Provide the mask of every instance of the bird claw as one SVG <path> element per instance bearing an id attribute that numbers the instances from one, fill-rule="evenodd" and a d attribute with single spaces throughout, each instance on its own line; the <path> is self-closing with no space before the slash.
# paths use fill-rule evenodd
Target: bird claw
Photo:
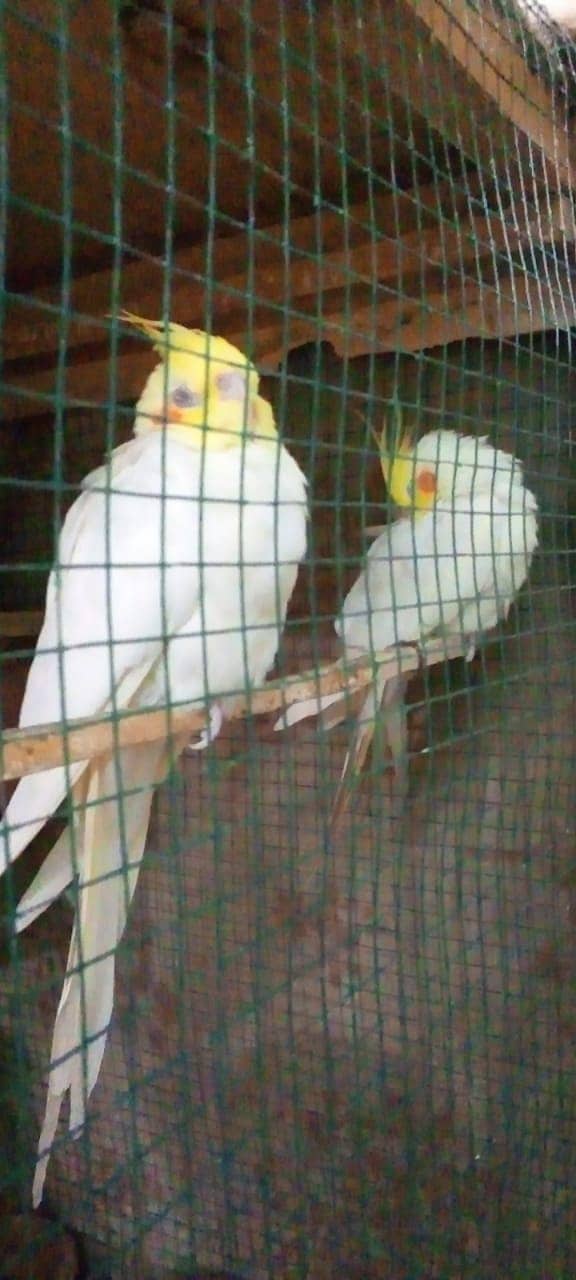
<path id="1" fill-rule="evenodd" d="M 421 641 L 415 641 L 412 646 L 415 650 L 416 654 L 418 658 L 419 668 L 420 671 L 427 666 L 427 658 L 425 642 Z"/>
<path id="2" fill-rule="evenodd" d="M 447 651 L 445 657 L 464 657 L 464 660 L 468 663 L 472 662 L 476 654 L 478 648 L 480 637 L 474 634 L 447 633 L 446 639 L 448 644 L 452 638 L 460 644 L 461 648 L 458 653 Z M 428 665 L 426 642 L 415 641 L 413 646 L 418 656 L 420 669 Z M 438 639 L 442 639 L 439 634 Z"/>
<path id="3" fill-rule="evenodd" d="M 198 741 L 189 743 L 185 749 L 185 753 L 205 750 L 217 737 L 221 730 L 223 722 L 223 714 L 218 704 L 213 704 L 209 710 L 209 722 L 207 727 L 202 731 Z"/>
<path id="4" fill-rule="evenodd" d="M 475 656 L 478 644 L 478 640 L 476 636 L 468 636 L 467 639 L 468 644 L 465 655 L 465 661 L 468 663 L 472 662 Z"/>

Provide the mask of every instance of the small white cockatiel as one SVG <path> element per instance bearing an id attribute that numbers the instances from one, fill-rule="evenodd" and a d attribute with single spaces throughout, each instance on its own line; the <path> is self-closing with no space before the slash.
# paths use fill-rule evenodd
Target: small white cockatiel
<path id="1" fill-rule="evenodd" d="M 106 464 L 88 476 L 65 520 L 47 591 L 45 615 L 21 708 L 20 727 L 162 705 L 211 705 L 211 730 L 197 745 L 203 747 L 218 732 L 222 717 L 248 689 L 261 683 L 273 664 L 300 563 L 306 551 L 307 502 L 305 477 L 278 438 L 270 405 L 259 397 L 257 371 L 234 345 L 200 331 L 148 321 L 124 312 L 122 318 L 150 337 L 162 358 L 148 379 L 136 409 L 133 440 L 115 450 Z M 153 793 L 187 740 L 129 746 L 109 755 L 26 776 L 18 784 L 0 824 L 0 871 L 14 862 L 68 794 L 73 818 L 47 857 L 17 909 L 16 928 L 22 930 L 71 884 L 76 884 L 77 906 L 65 979 L 54 1030 L 46 1110 L 33 1188 L 34 1205 L 39 1203 L 62 1100 L 70 1092 L 70 1131 L 80 1131 L 103 1058 L 113 1007 L 115 957 L 142 861 Z"/>
<path id="2" fill-rule="evenodd" d="M 432 638 L 459 637 L 468 660 L 473 657 L 480 637 L 507 616 L 512 603 L 527 577 L 537 541 L 537 503 L 524 484 L 522 466 L 512 455 L 491 447 L 486 437 L 471 438 L 449 430 L 433 430 L 417 442 L 403 431 L 399 406 L 393 406 L 392 431 L 385 426 L 380 444 L 381 465 L 390 498 L 407 514 L 384 527 L 369 550 L 363 570 L 346 597 L 335 627 L 348 660 L 406 645 L 420 645 Z M 380 666 L 364 697 L 346 759 L 334 808 L 335 820 L 345 807 L 352 775 L 361 769 L 373 736 L 378 709 L 383 708 L 381 723 L 397 767 L 406 754 L 405 676 L 390 677 L 387 665 Z M 329 695 L 320 708 L 326 723 L 332 725 L 345 717 L 333 709 L 346 695 Z"/>

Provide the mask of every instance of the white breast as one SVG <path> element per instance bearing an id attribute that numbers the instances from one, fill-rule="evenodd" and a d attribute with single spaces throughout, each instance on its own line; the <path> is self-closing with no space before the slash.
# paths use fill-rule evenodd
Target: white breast
<path id="1" fill-rule="evenodd" d="M 169 433 L 134 440 L 114 453 L 110 464 L 87 477 L 84 491 L 67 516 L 60 540 L 58 564 L 49 584 L 45 619 L 22 706 L 22 725 L 90 715 L 110 704 L 113 688 L 125 698 L 177 702 L 217 696 L 261 679 L 273 662 L 288 602 L 306 546 L 306 501 L 304 476 L 286 451 L 271 444 L 249 443 L 247 447 L 202 454 L 170 439 Z"/>

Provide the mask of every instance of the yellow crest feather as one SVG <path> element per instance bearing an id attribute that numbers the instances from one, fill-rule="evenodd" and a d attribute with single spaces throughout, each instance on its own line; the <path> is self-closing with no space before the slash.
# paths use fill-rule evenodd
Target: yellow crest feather
<path id="1" fill-rule="evenodd" d="M 255 372 L 254 366 L 240 350 L 224 338 L 213 335 L 206 331 L 189 328 L 174 322 L 152 321 L 125 310 L 121 310 L 118 319 L 144 333 L 151 341 L 156 352 L 165 360 L 169 353 L 173 356 L 192 356 L 221 361 Z"/>
<path id="2" fill-rule="evenodd" d="M 381 467 L 386 484 L 389 488 L 393 469 L 400 459 L 406 459 L 411 457 L 415 446 L 415 435 L 413 431 L 404 426 L 401 406 L 395 395 L 391 408 L 385 418 L 384 424 L 380 438 L 376 438 L 380 456 Z"/>
<path id="3" fill-rule="evenodd" d="M 123 309 L 118 316 L 121 321 L 142 332 L 151 342 L 162 361 L 149 376 L 137 405 L 135 434 L 145 434 L 166 427 L 191 447 L 221 449 L 237 446 L 240 438 L 252 436 L 272 441 L 278 439 L 272 407 L 258 396 L 259 378 L 258 371 L 245 354 L 225 339 L 198 329 L 190 329 L 180 324 L 148 319 Z M 175 403 L 175 389 L 190 393 L 185 403 Z M 181 378 L 183 387 L 177 386 Z"/>

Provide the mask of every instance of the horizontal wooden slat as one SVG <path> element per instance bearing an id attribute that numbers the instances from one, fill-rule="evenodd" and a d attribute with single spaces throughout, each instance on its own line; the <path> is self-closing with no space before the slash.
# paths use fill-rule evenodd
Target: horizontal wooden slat
<path id="1" fill-rule="evenodd" d="M 516 185 L 520 200 L 536 201 L 543 191 L 567 193 L 576 187 L 576 150 L 573 137 L 562 125 L 552 92 L 531 70 L 489 2 L 476 7 L 467 0 L 393 0 L 390 4 L 370 3 L 365 6 L 361 24 L 349 24 L 341 39 L 352 58 L 360 56 L 376 77 L 388 73 L 391 92 L 428 121 L 452 147 L 456 147 L 492 176 Z"/>
<path id="2" fill-rule="evenodd" d="M 537 280 L 518 269 L 490 282 L 476 279 L 458 279 L 446 288 L 435 279 L 424 292 L 417 281 L 406 285 L 401 297 L 377 296 L 372 302 L 364 293 L 359 299 L 349 296 L 345 304 L 339 293 L 325 300 L 321 316 L 315 312 L 290 318 L 289 323 L 280 318 L 259 325 L 250 336 L 244 322 L 224 330 L 227 337 L 242 348 L 248 340 L 263 369 L 273 370 L 289 349 L 308 342 L 322 340 L 331 343 L 337 353 L 357 356 L 371 351 L 422 350 L 470 337 L 495 338 L 553 328 L 566 328 L 576 324 L 576 305 L 573 277 L 558 266 L 553 282 Z M 66 370 L 65 395 L 67 406 L 105 403 L 108 391 L 109 359 L 102 357 Z M 44 370 L 29 377 L 22 390 L 33 391 L 39 398 L 25 399 L 7 387 L 4 392 L 5 418 L 20 418 L 49 411 L 54 393 L 54 371 Z M 136 397 L 153 362 L 149 350 L 132 349 L 120 352 L 114 365 L 117 399 Z"/>
<path id="3" fill-rule="evenodd" d="M 104 0 L 67 6 L 65 56 L 62 51 L 62 5 L 41 0 L 21 0 L 8 6 L 4 34 L 6 73 L 10 88 L 10 185 L 8 250 L 12 276 L 30 286 L 34 272 L 57 279 L 63 248 L 76 264 L 110 262 L 121 238 L 128 245 L 162 246 L 167 225 L 196 243 L 244 218 L 248 193 L 258 227 L 276 221 L 289 188 L 291 210 L 311 213 L 316 192 L 334 200 L 342 190 L 344 162 L 347 194 L 362 199 L 368 176 L 396 175 L 400 185 L 435 168 L 444 177 L 457 150 L 506 183 L 519 176 L 528 195 L 535 181 L 525 150 L 532 147 L 535 173 L 542 172 L 541 155 L 547 156 L 551 183 L 570 172 L 572 141 L 557 130 L 551 92 L 536 79 L 497 22 L 488 0 L 480 6 L 447 0 L 368 0 L 341 3 L 337 22 L 333 5 L 251 1 L 249 8 L 223 0 L 179 0 L 174 9 L 173 114 L 166 101 L 166 17 L 160 4 L 115 6 Z M 66 71 L 68 132 L 62 133 L 62 70 Z M 71 147 L 72 183 L 66 181 L 67 147 Z M 524 156 L 515 145 L 515 136 L 525 139 Z M 503 95 L 513 93 L 512 110 Z"/>
<path id="4" fill-rule="evenodd" d="M 210 306 L 213 328 L 224 327 L 246 298 L 282 305 L 282 301 L 316 296 L 351 283 L 387 283 L 436 265 L 452 266 L 490 253 L 515 252 L 522 246 L 545 244 L 555 238 L 563 206 L 557 197 L 528 217 L 523 209 L 485 216 L 467 210 L 478 186 L 471 182 L 469 192 L 456 192 L 448 183 L 407 196 L 404 192 L 376 201 L 375 210 L 365 204 L 352 206 L 345 215 L 325 211 L 316 218 L 302 218 L 292 222 L 288 240 L 281 226 L 271 227 L 262 238 L 235 237 L 215 243 L 214 283 L 205 283 L 206 259 L 204 247 L 175 252 L 171 297 L 172 315 L 188 324 L 205 323 L 206 306 Z M 77 348 L 101 342 L 110 325 L 105 319 L 115 292 L 110 271 L 100 271 L 73 283 L 64 320 L 55 312 L 61 302 L 60 292 L 51 287 L 8 300 L 4 364 L 25 356 L 57 356 L 62 328 L 68 360 Z M 159 315 L 163 290 L 164 263 L 145 259 L 124 266 L 121 304 L 143 315 Z M 422 226 L 395 239 L 389 228 L 401 218 L 421 221 Z M 576 236 L 575 220 L 564 213 L 564 234 L 572 239 Z M 43 308 L 55 308 L 50 316 Z"/>
<path id="5" fill-rule="evenodd" d="M 566 272 L 559 272 L 560 285 L 528 276 L 521 271 L 511 271 L 492 283 L 474 280 L 459 281 L 448 288 L 433 288 L 421 299 L 403 299 L 401 303 L 383 303 L 375 314 L 371 308 L 356 311 L 353 325 L 346 331 L 331 336 L 330 340 L 337 354 L 353 357 L 371 352 L 417 351 L 471 338 L 495 339 L 551 329 L 564 329 L 576 324 L 576 280 Z"/>
<path id="6" fill-rule="evenodd" d="M 175 737 L 187 733 L 191 736 L 206 727 L 206 716 L 202 710 L 175 710 L 168 714 L 165 709 L 143 712 L 127 712 L 115 723 L 110 719 L 100 717 L 70 723 L 65 730 L 58 724 L 5 731 L 0 737 L 0 779 L 11 780 L 68 762 L 87 759 L 113 751 L 116 747 L 154 741 L 168 736 Z M 421 664 L 430 665 L 462 655 L 462 646 L 456 639 L 430 642 L 421 658 L 416 650 L 408 646 L 384 652 L 369 662 L 365 655 L 354 662 L 340 663 L 273 682 L 253 693 L 239 704 L 235 717 L 268 714 L 299 702 L 341 690 L 353 694 L 371 682 L 376 661 L 385 665 L 391 676 L 416 671 Z"/>
<path id="7" fill-rule="evenodd" d="M 161 251 L 168 231 L 199 245 L 246 221 L 247 202 L 259 228 L 278 221 L 289 197 L 291 214 L 313 213 L 319 191 L 327 202 L 343 198 L 343 122 L 345 117 L 346 198 L 365 199 L 367 162 L 376 176 L 394 174 L 402 188 L 415 172 L 428 176 L 435 147 L 425 120 L 412 121 L 407 129 L 402 104 L 382 128 L 382 112 L 371 133 L 368 158 L 363 66 L 358 56 L 344 69 L 330 42 L 336 28 L 355 25 L 352 0 L 343 3 L 340 23 L 336 23 L 332 4 L 276 3 L 252 0 L 248 6 L 226 0 L 176 0 L 170 21 L 165 4 L 111 4 L 109 0 L 92 0 L 67 6 L 64 50 L 62 5 L 52 0 L 21 0 L 8 6 L 3 29 L 5 76 L 10 87 L 9 228 L 6 236 L 11 278 L 29 288 L 36 282 L 58 279 L 63 259 L 72 262 L 74 271 L 111 263 L 122 243 Z M 167 99 L 168 37 L 174 31 L 170 95 Z M 366 10 L 381 0 L 362 0 Z M 69 122 L 63 134 L 63 109 Z"/>
<path id="8" fill-rule="evenodd" d="M 396 241 L 387 236 L 375 240 L 370 231 L 370 210 L 358 205 L 347 248 L 330 249 L 313 259 L 293 258 L 287 266 L 279 249 L 251 275 L 246 271 L 221 279 L 214 293 L 213 328 L 241 347 L 250 349 L 264 367 L 274 368 L 290 349 L 312 340 L 327 340 L 341 352 L 349 336 L 349 351 L 425 348 L 445 339 L 438 337 L 435 310 L 451 307 L 451 333 L 460 337 L 491 333 L 490 326 L 476 327 L 481 309 L 494 310 L 489 286 L 476 279 L 481 261 L 502 265 L 524 247 L 542 246 L 555 236 L 561 201 L 551 201 L 528 217 L 515 210 L 501 216 L 462 212 L 457 223 L 446 221 L 408 232 Z M 63 391 L 66 403 L 105 403 L 109 395 L 110 358 L 107 346 L 94 352 L 79 345 L 88 330 L 95 336 L 94 323 L 74 321 L 70 330 L 73 358 L 67 365 Z M 4 417 L 18 419 L 50 411 L 50 397 L 56 398 L 56 374 L 52 362 L 46 368 L 14 373 L 6 367 L 3 406 Z M 114 366 L 116 398 L 123 401 L 137 397 L 154 358 L 148 345 L 130 339 L 122 343 Z M 158 314 L 160 289 L 152 303 L 149 263 L 133 264 L 123 297 L 133 311 Z M 174 316 L 181 321 L 197 323 L 205 301 L 205 285 L 174 276 Z M 73 302 L 81 308 L 89 305 L 90 298 L 102 301 L 111 284 L 108 272 L 75 284 Z M 299 244 L 321 225 L 326 243 L 336 235 L 336 215 L 328 214 L 326 223 L 299 219 Z M 45 355 L 58 336 L 55 319 L 31 330 Z M 14 308 L 7 349 L 21 354 L 29 338 L 14 322 Z M 529 328 L 544 328 L 548 322 L 548 310 L 532 306 Z M 503 308 L 495 333 L 515 332 L 510 308 Z M 554 293 L 553 315 L 561 315 L 559 287 L 544 285 L 544 296 Z M 576 239 L 576 225 L 565 218 L 565 236 Z M 459 297 L 470 296 L 470 316 L 463 314 Z M 251 284 L 253 303 L 248 305 L 240 296 Z M 445 283 L 445 298 L 438 295 L 438 272 Z M 287 298 L 288 317 L 275 299 Z M 566 280 L 566 306 L 570 315 L 570 289 Z M 425 207 L 430 211 L 433 199 L 429 191 Z"/>
<path id="9" fill-rule="evenodd" d="M 417 230 L 416 237 L 407 237 L 407 250 L 418 252 L 418 234 L 436 227 L 436 237 L 425 241 L 434 254 L 440 220 L 452 220 L 466 213 L 471 201 L 478 199 L 483 189 L 472 176 L 466 191 L 448 182 L 425 186 L 412 193 L 396 192 L 374 198 L 373 204 L 354 203 L 344 212 L 324 209 L 312 216 L 291 219 L 288 225 L 276 224 L 256 233 L 246 232 L 215 240 L 209 259 L 204 245 L 177 248 L 169 268 L 164 259 L 147 257 L 125 263 L 118 281 L 120 296 L 115 298 L 116 281 L 111 270 L 97 271 L 72 282 L 65 308 L 60 288 L 46 287 L 8 298 L 4 353 L 4 363 L 24 357 L 56 356 L 63 331 L 68 359 L 80 347 L 104 342 L 110 324 L 104 319 L 114 305 L 154 317 L 161 313 L 165 276 L 170 269 L 170 310 L 173 318 L 189 325 L 204 325 L 208 304 L 214 309 L 213 327 L 238 310 L 243 297 L 260 297 L 275 302 L 313 295 L 344 284 L 357 273 L 375 275 L 374 265 L 369 256 L 373 249 L 380 253 L 383 273 L 394 274 L 398 269 L 394 243 L 396 226 Z"/>
<path id="10" fill-rule="evenodd" d="M 496 313 L 490 287 L 469 278 L 483 258 L 514 254 L 524 247 L 575 238 L 573 201 L 574 143 L 558 126 L 550 92 L 531 72 L 487 5 L 482 15 L 466 0 L 398 0 L 385 7 L 373 0 L 364 6 L 362 21 L 336 33 L 321 12 L 317 18 L 326 50 L 334 40 L 355 83 L 359 62 L 374 76 L 367 87 L 366 110 L 375 109 L 375 85 L 386 82 L 391 92 L 481 168 L 516 191 L 515 207 L 497 215 L 468 200 L 490 199 L 485 177 L 466 178 L 467 191 L 448 179 L 407 192 L 376 195 L 371 204 L 352 204 L 346 214 L 327 209 L 254 234 L 247 232 L 214 241 L 210 264 L 212 280 L 206 283 L 207 257 L 202 244 L 177 249 L 171 268 L 171 315 L 185 324 L 206 324 L 253 352 L 264 365 L 275 366 L 289 348 L 311 340 L 328 340 L 339 350 L 356 351 L 389 350 L 389 334 L 403 349 L 413 350 L 460 337 L 512 333 L 563 322 L 561 306 L 531 305 L 521 308 L 521 327 L 515 330 L 513 309 L 505 302 Z M 109 338 L 105 316 L 114 303 L 151 316 L 160 313 L 166 263 L 150 258 L 124 263 L 118 277 L 119 297 L 110 271 L 96 272 L 73 283 L 63 316 L 60 291 L 49 287 L 7 302 L 3 417 L 19 419 L 50 411 L 57 387 L 54 369 L 62 341 L 68 363 L 63 394 L 67 403 L 105 403 L 109 396 Z M 136 398 L 152 362 L 147 348 L 126 342 L 117 361 L 115 391 L 119 400 Z M 428 273 L 438 267 L 460 273 L 470 310 L 452 309 L 455 293 L 448 278 L 442 299 Z M 260 9 L 259 26 L 271 35 L 273 16 Z M 360 285 L 373 289 L 377 306 L 367 307 Z M 434 312 L 443 306 L 452 312 L 440 325 Z M 573 323 L 569 286 L 564 324 Z M 292 37 L 303 36 L 296 21 Z"/>

